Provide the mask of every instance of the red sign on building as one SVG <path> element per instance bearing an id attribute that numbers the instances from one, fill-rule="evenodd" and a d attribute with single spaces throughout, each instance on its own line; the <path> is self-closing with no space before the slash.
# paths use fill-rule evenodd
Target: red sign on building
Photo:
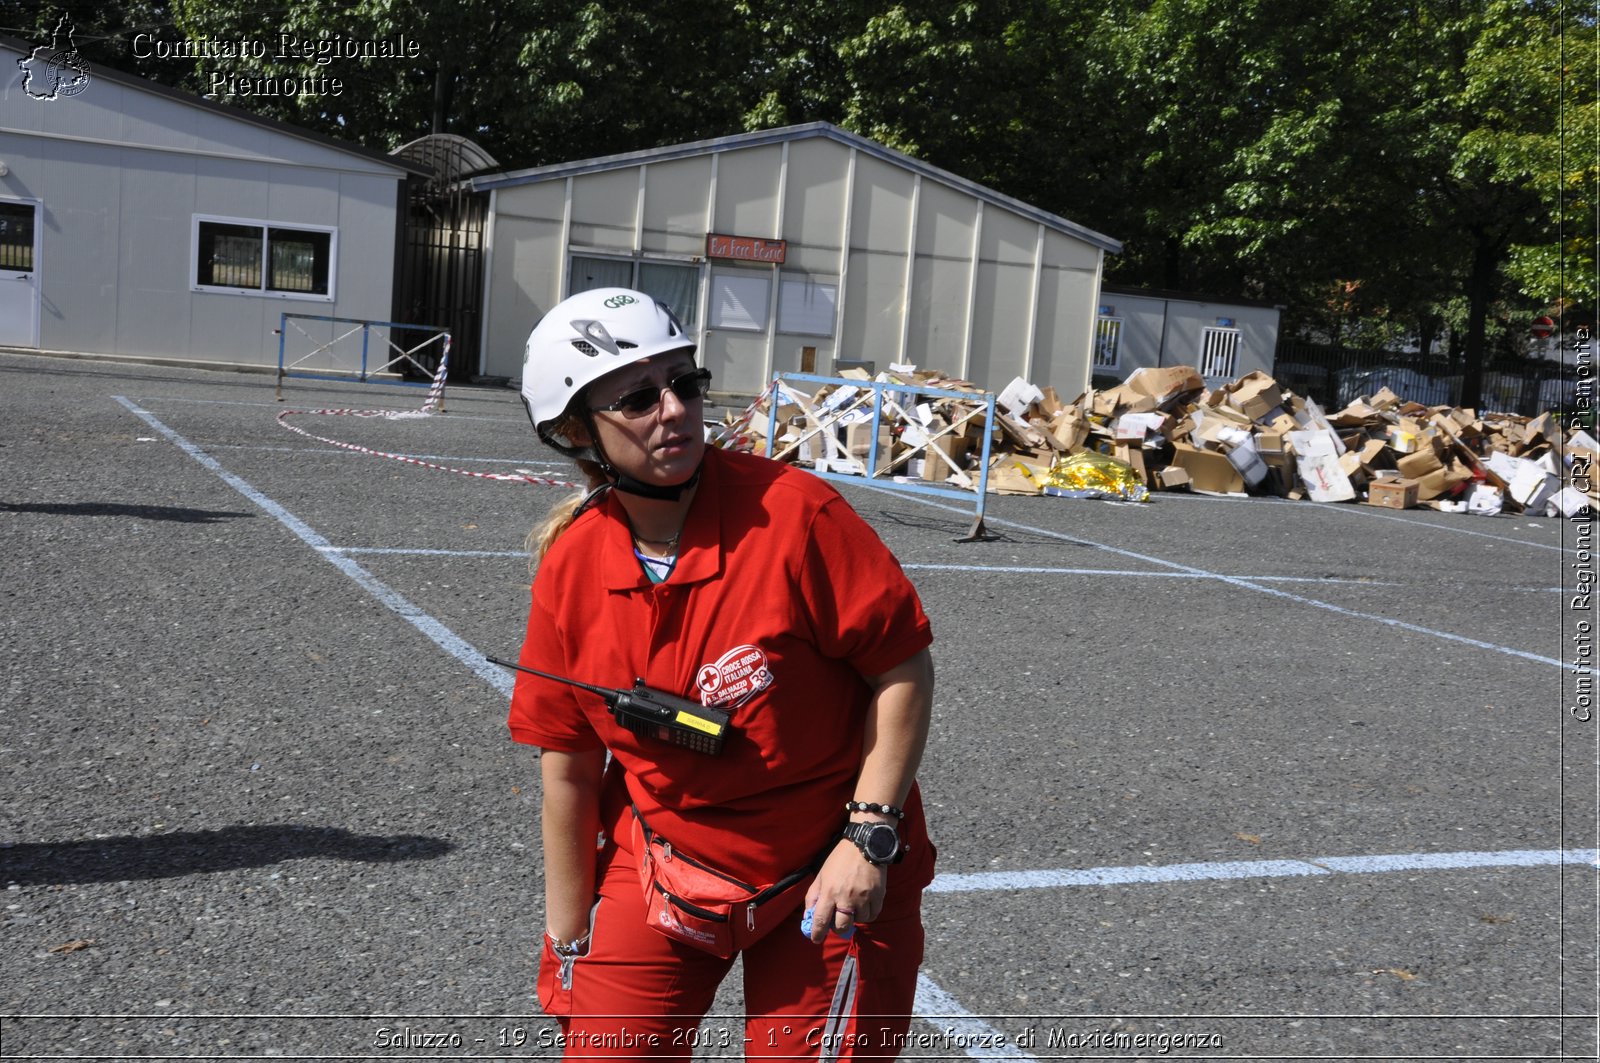
<path id="1" fill-rule="evenodd" d="M 707 235 L 707 257 L 783 265 L 786 255 L 786 241 L 718 234 Z"/>

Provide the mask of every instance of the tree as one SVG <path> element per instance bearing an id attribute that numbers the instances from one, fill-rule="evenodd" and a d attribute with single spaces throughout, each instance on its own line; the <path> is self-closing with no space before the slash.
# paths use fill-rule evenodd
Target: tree
<path id="1" fill-rule="evenodd" d="M 1600 215 L 1600 109 L 1596 91 L 1600 81 L 1600 39 L 1594 19 L 1567 18 L 1559 27 L 1556 41 L 1542 33 L 1527 39 L 1505 32 L 1477 56 L 1480 84 L 1497 95 L 1517 97 L 1517 86 L 1527 84 L 1527 71 L 1537 71 L 1535 107 L 1556 112 L 1560 122 L 1549 133 L 1529 134 L 1508 123 L 1484 129 L 1475 137 L 1476 145 L 1498 162 L 1501 173 L 1523 173 L 1549 213 L 1555 238 L 1512 245 L 1506 272 L 1522 294 L 1560 313 L 1575 308 L 1593 309 L 1600 300 L 1600 270 L 1596 258 L 1596 220 Z"/>
<path id="2" fill-rule="evenodd" d="M 1552 61 L 1562 28 L 1554 4 L 1531 0 L 1425 0 L 1400 9 L 1367 0 L 1336 0 L 1316 8 L 1219 4 L 1208 0 L 1170 0 L 1149 5 L 1118 43 L 1128 68 L 1154 90 L 1146 128 L 1148 149 L 1137 176 L 1147 219 L 1129 266 L 1168 281 L 1212 280 L 1288 302 L 1329 308 L 1323 326 L 1336 331 L 1340 315 L 1412 320 L 1418 333 L 1436 328 L 1453 291 L 1465 298 L 1463 404 L 1476 405 L 1485 358 L 1488 313 L 1502 294 L 1514 248 L 1548 246 L 1553 215 L 1538 176 L 1551 173 L 1561 72 Z M 1158 239 L 1165 253 L 1159 261 L 1151 254 Z"/>

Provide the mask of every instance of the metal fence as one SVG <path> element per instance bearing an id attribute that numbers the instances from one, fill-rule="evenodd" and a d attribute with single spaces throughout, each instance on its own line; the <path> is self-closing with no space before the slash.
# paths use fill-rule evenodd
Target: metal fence
<path id="1" fill-rule="evenodd" d="M 1464 368 L 1439 357 L 1380 350 L 1367 350 L 1294 342 L 1279 342 L 1272 375 L 1280 384 L 1331 409 L 1339 409 L 1358 398 L 1371 395 L 1386 387 L 1405 400 L 1430 405 L 1460 405 Z M 1482 382 L 1479 410 L 1535 416 L 1546 411 L 1571 411 L 1577 404 L 1577 380 L 1571 369 L 1556 363 L 1527 362 L 1516 366 L 1485 369 Z"/>

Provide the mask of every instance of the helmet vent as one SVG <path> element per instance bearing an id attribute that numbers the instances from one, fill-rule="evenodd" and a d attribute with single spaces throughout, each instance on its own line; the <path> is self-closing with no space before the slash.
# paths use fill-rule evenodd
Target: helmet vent
<path id="1" fill-rule="evenodd" d="M 637 348 L 638 344 L 624 340 L 617 340 L 616 343 L 618 348 L 624 350 Z"/>
<path id="2" fill-rule="evenodd" d="M 574 340 L 572 346 L 582 353 L 590 357 L 597 357 L 599 353 L 598 349 L 591 344 L 583 340 Z"/>

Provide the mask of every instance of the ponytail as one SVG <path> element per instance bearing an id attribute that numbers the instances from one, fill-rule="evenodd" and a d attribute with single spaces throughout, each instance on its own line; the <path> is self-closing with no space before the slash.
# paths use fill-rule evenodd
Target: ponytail
<path id="1" fill-rule="evenodd" d="M 575 521 L 577 509 L 593 490 L 609 481 L 598 464 L 587 459 L 577 459 L 577 465 L 588 485 L 582 491 L 558 501 L 530 531 L 525 543 L 530 555 L 530 570 L 538 565 L 556 540 Z"/>

